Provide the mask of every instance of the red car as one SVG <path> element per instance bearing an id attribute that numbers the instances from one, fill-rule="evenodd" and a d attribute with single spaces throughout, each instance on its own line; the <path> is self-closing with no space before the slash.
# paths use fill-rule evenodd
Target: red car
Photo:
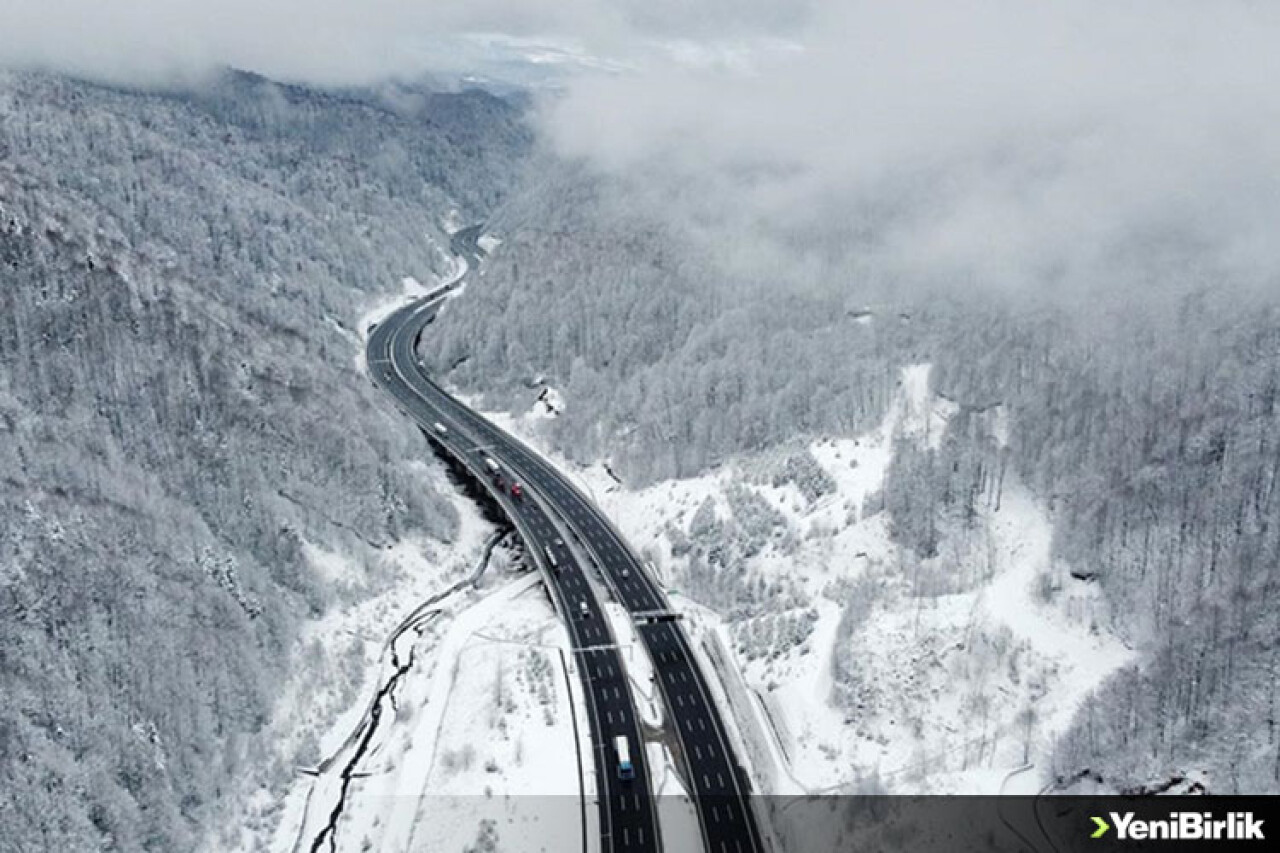
<path id="1" fill-rule="evenodd" d="M 521 484 L 518 482 L 513 482 L 511 486 L 511 495 L 515 498 L 520 499 L 523 495 L 523 490 Z"/>

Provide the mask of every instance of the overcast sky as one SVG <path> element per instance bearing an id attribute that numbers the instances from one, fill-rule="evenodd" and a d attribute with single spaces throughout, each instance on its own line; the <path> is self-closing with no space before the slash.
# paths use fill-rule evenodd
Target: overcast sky
<path id="1" fill-rule="evenodd" d="M 807 0 L 429 0 L 27 0 L 0 0 L 0 64 L 48 66 L 99 77 L 130 81 L 166 80 L 177 74 L 190 75 L 225 64 L 280 78 L 325 83 L 363 83 L 391 75 L 413 75 L 437 66 L 446 37 L 474 33 L 493 33 L 572 44 L 596 55 L 623 57 L 644 49 L 647 40 L 730 40 L 802 29 L 810 11 Z"/>
<path id="2" fill-rule="evenodd" d="M 857 237 L 862 261 L 890 266 L 892 274 L 1013 284 L 1103 276 L 1148 265 L 1148 258 L 1180 256 L 1204 268 L 1276 282 L 1280 259 L 1280 3 L 1239 0 L 1074 0 L 1070 2 L 903 0 L 887 3 L 832 1 L 819 6 L 789 36 L 801 49 L 756 52 L 753 73 L 657 64 L 632 74 L 583 79 L 549 111 L 546 127 L 560 149 L 615 171 L 646 171 L 645 185 L 703 207 L 693 221 L 737 235 L 730 254 L 754 266 L 770 260 L 783 268 L 806 260 L 775 244 L 778 234 L 833 232 L 833 243 L 849 247 Z"/>
<path id="3" fill-rule="evenodd" d="M 540 120 L 546 137 L 560 152 L 617 174 L 641 175 L 657 200 L 681 200 L 673 215 L 724 237 L 734 259 L 795 266 L 787 235 L 824 229 L 860 235 L 861 250 L 900 271 L 1014 280 L 1103 266 L 1136 244 L 1192 246 L 1213 264 L 1256 277 L 1275 276 L 1280 267 L 1280 68 L 1280 3 L 1263 0 L 798 0 L 364 0 L 0 0 L 0 63 L 45 65 L 113 79 L 164 80 L 226 63 L 282 78 L 327 83 L 362 82 L 469 62 L 481 63 L 486 52 L 514 51 L 572 68 L 563 93 L 546 99 Z"/>

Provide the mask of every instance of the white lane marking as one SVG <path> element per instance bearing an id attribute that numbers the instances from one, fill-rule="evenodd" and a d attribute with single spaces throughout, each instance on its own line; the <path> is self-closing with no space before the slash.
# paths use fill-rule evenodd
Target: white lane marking
<path id="1" fill-rule="evenodd" d="M 711 813 L 714 823 L 720 823 L 720 818 L 718 810 L 716 806 L 712 805 L 711 808 Z"/>

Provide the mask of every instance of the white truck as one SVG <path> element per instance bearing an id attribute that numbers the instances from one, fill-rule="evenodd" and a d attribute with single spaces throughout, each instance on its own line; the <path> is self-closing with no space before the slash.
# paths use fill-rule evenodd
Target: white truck
<path id="1" fill-rule="evenodd" d="M 635 773 L 630 756 L 628 738 L 624 735 L 615 736 L 614 743 L 618 764 L 618 775 L 621 780 L 628 781 L 634 779 Z"/>

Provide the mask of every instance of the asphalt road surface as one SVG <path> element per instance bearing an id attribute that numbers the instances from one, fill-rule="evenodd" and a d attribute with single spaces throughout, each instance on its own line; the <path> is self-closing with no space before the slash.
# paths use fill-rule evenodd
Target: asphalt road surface
<path id="1" fill-rule="evenodd" d="M 460 280 L 386 317 L 368 337 L 367 356 L 371 376 L 430 437 L 481 479 L 511 519 L 546 579 L 569 632 L 586 692 L 598 783 L 603 851 L 659 850 L 661 846 L 649 776 L 623 662 L 587 570 L 629 611 L 648 650 L 670 722 L 679 741 L 686 786 L 693 796 L 707 853 L 754 853 L 764 850 L 749 800 L 749 786 L 687 639 L 662 590 L 605 515 L 555 467 L 440 388 L 423 372 L 415 351 L 419 337 L 434 318 L 442 299 Z M 619 780 L 613 742 L 617 734 L 628 737 L 636 779 Z M 478 227 L 454 242 L 454 251 L 478 261 Z M 587 555 L 588 566 L 582 566 L 563 539 L 562 531 Z M 486 457 L 501 467 L 502 485 L 498 485 Z M 525 496 L 512 497 L 511 481 L 519 481 Z"/>

